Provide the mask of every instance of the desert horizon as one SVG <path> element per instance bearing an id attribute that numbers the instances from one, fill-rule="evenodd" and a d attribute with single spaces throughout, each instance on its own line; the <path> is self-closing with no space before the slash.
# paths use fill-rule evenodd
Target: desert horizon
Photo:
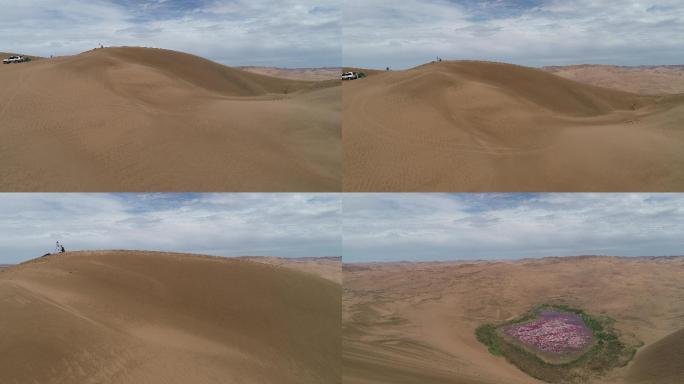
<path id="1" fill-rule="evenodd" d="M 320 67 L 289 67 L 257 65 L 246 63 L 231 65 L 227 65 L 214 61 L 218 64 L 262 75 L 295 80 L 312 81 L 338 80 L 343 67 L 330 67 L 326 66 Z M 64 57 L 75 56 L 89 51 L 98 49 L 98 47 L 86 50 L 86 51 L 63 55 L 46 57 L 37 55 L 33 55 L 26 52 L 21 53 L 0 51 L 0 56 L 5 57 L 18 55 L 30 58 L 32 60 L 38 60 L 60 58 Z M 134 48 L 165 49 L 161 47 L 141 46 L 109 46 L 106 48 Z"/>
<path id="2" fill-rule="evenodd" d="M 551 65 L 528 66 L 510 62 L 473 58 L 447 59 L 440 59 L 441 61 L 427 61 L 414 67 L 394 69 L 391 65 L 385 68 L 370 68 L 352 65 L 341 68 L 345 72 L 361 72 L 369 74 L 374 74 L 393 71 L 398 72 L 415 70 L 427 64 L 433 64 L 439 62 L 473 62 L 507 64 L 542 70 L 564 78 L 586 84 L 638 94 L 653 95 L 679 94 L 684 93 L 684 64 L 671 64 L 627 65 L 604 63 L 570 63 Z"/>
<path id="3" fill-rule="evenodd" d="M 539 260 L 573 258 L 581 259 L 600 258 L 630 259 L 632 260 L 653 261 L 675 259 L 684 257 L 684 254 L 680 255 L 676 254 L 672 255 L 653 255 L 633 256 L 578 254 L 576 255 L 557 255 L 530 257 L 508 258 L 500 258 L 492 257 L 471 259 L 467 258 L 435 259 L 425 258 L 410 260 L 411 259 L 389 260 L 381 260 L 359 261 L 343 262 L 342 265 L 353 265 L 394 264 L 398 265 L 405 264 L 417 264 L 455 264 L 474 263 L 478 264 L 483 263 L 497 263 L 518 262 Z"/>
<path id="4" fill-rule="evenodd" d="M 168 255 L 189 255 L 208 258 L 227 259 L 232 259 L 241 260 L 298 270 L 302 272 L 308 272 L 336 282 L 341 283 L 341 274 L 342 256 L 314 256 L 292 257 L 284 257 L 261 255 L 263 256 L 235 255 L 214 255 L 199 253 L 176 251 L 177 252 L 146 249 L 102 249 L 82 250 L 70 250 L 64 253 L 73 254 L 87 254 L 110 253 L 114 252 L 129 253 L 163 254 Z M 60 256 L 61 252 L 48 252 L 48 253 L 31 258 L 12 264 L 0 264 L 0 268 L 8 268 L 32 262 L 38 259 L 50 256 Z M 338 263 L 340 268 L 335 267 Z"/>

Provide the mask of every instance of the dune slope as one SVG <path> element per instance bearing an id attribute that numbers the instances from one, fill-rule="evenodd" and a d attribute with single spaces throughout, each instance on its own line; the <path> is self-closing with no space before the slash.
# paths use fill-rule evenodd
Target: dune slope
<path id="1" fill-rule="evenodd" d="M 684 154 L 680 150 L 684 144 L 684 96 L 659 97 L 638 95 L 574 82 L 541 70 L 506 64 L 482 62 L 443 62 L 424 65 L 407 71 L 377 72 L 365 79 L 346 82 L 343 87 L 343 109 L 345 174 L 344 189 L 350 191 L 649 191 L 678 190 L 684 188 Z"/>
<path id="2" fill-rule="evenodd" d="M 615 368 L 603 376 L 590 376 L 584 383 L 654 383 L 660 381 L 637 381 L 640 375 L 661 371 L 664 378 L 678 377 L 681 382 L 681 336 L 668 336 L 684 327 L 684 307 L 680 304 L 684 293 L 684 258 L 643 259 L 607 257 L 568 257 L 500 262 L 404 263 L 344 265 L 344 282 L 343 305 L 343 368 L 345 384 L 435 383 L 484 384 L 516 383 L 525 384 L 540 383 L 517 368 L 502 357 L 491 354 L 485 345 L 476 340 L 475 331 L 480 325 L 515 319 L 540 304 L 560 304 L 582 309 L 593 316 L 606 316 L 615 320 L 615 327 L 623 341 L 632 344 L 644 343 L 635 360 L 625 367 Z"/>
<path id="3" fill-rule="evenodd" d="M 684 381 L 684 362 L 682 358 L 684 355 L 684 328 L 667 336 L 647 347 L 637 354 L 635 359 L 628 373 L 626 382 L 632 384 L 676 384 Z"/>
<path id="4" fill-rule="evenodd" d="M 294 258 L 264 257 L 241 257 L 241 259 L 256 262 L 263 263 L 279 267 L 288 268 L 303 272 L 310 273 L 337 283 L 342 284 L 342 257 L 316 257 Z"/>
<path id="5" fill-rule="evenodd" d="M 0 190 L 63 191 L 300 191 L 334 191 L 341 189 L 340 88 L 337 82 L 309 82 L 280 79 L 230 68 L 192 55 L 159 49 L 137 48 L 105 48 L 70 56 L 0 67 L 0 136 Z"/>
<path id="6" fill-rule="evenodd" d="M 0 274 L 0 349 L 4 356 L 0 363 L 0 383 L 274 383 L 335 383 L 340 381 L 340 285 L 312 275 L 247 261 L 190 255 L 144 252 L 105 251 L 99 252 L 76 252 L 41 258 L 3 270 Z"/>

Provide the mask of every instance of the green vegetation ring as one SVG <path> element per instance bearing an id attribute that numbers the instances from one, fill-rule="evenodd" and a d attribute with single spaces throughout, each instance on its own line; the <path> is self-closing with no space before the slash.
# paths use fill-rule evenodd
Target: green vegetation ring
<path id="1" fill-rule="evenodd" d="M 559 305 L 544 305 L 537 307 L 519 318 L 496 325 L 487 323 L 476 330 L 477 339 L 488 347 L 491 353 L 498 356 L 504 356 L 507 360 L 532 377 L 551 383 L 572 383 L 587 382 L 591 377 L 602 375 L 614 367 L 625 366 L 633 357 L 639 345 L 628 345 L 622 340 L 618 331 L 613 328 L 614 320 L 607 317 L 592 317 L 581 310 Z"/>

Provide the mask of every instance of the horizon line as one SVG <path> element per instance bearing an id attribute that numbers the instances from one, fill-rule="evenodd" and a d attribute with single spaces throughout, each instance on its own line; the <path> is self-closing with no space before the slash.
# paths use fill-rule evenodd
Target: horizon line
<path id="1" fill-rule="evenodd" d="M 569 258 L 616 258 L 637 259 L 680 258 L 684 258 L 684 254 L 672 255 L 641 255 L 639 256 L 601 255 L 579 254 L 581 255 L 567 255 L 563 256 L 557 255 L 553 255 L 538 257 L 506 258 L 499 258 L 485 259 L 481 258 L 475 259 L 441 259 L 437 260 L 433 259 L 429 260 L 405 260 L 369 261 L 347 262 L 344 261 L 344 255 L 342 258 L 343 264 L 351 265 L 356 264 L 410 264 L 433 263 L 472 262 L 472 263 L 495 262 L 527 261 L 534 260 Z"/>

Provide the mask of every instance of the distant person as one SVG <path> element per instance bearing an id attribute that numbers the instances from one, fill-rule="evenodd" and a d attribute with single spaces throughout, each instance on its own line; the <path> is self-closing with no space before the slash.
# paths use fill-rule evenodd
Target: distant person
<path id="1" fill-rule="evenodd" d="M 60 248 L 60 253 L 64 253 L 65 251 L 65 249 L 63 245 L 61 245 Z"/>
<path id="2" fill-rule="evenodd" d="M 62 246 L 59 241 L 56 241 L 55 253 L 59 253 L 61 252 Z"/>

